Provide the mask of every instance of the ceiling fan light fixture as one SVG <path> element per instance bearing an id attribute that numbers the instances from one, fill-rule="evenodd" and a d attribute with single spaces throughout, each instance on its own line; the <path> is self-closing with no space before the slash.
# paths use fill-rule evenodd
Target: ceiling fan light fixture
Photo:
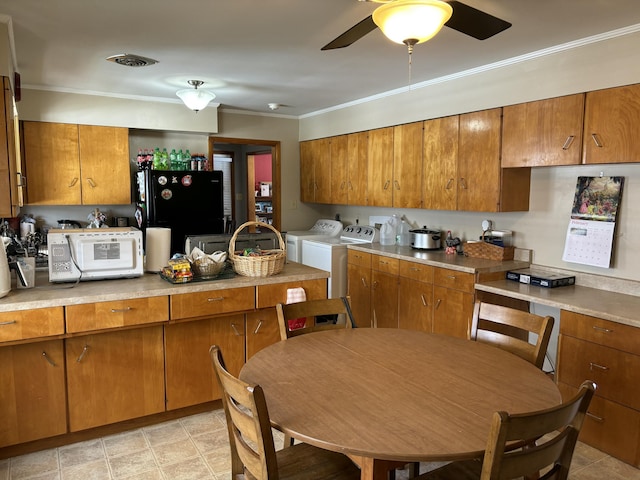
<path id="1" fill-rule="evenodd" d="M 452 15 L 454 9 L 447 3 L 440 0 L 394 0 L 377 8 L 372 15 L 374 22 L 390 40 L 398 44 L 413 45 L 427 41 L 437 34 Z"/>
<path id="2" fill-rule="evenodd" d="M 204 82 L 199 80 L 189 80 L 188 83 L 195 88 L 182 89 L 176 92 L 176 94 L 184 103 L 188 108 L 197 112 L 203 109 L 215 98 L 216 95 L 206 90 L 200 90 L 197 88 L 204 84 Z"/>

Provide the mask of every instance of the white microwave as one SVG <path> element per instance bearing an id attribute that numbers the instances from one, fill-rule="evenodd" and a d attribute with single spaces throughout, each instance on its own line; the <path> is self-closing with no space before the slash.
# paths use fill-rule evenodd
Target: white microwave
<path id="1" fill-rule="evenodd" d="M 143 275 L 143 257 L 144 259 L 142 232 L 134 227 L 120 228 L 74 229 L 51 229 L 47 234 L 49 282 L 64 282 L 119 278 L 131 278 Z"/>

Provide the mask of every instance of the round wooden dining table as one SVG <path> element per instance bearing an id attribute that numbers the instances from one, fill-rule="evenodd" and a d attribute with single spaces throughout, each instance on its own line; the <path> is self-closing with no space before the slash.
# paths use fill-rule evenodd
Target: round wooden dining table
<path id="1" fill-rule="evenodd" d="M 493 412 L 502 410 L 513 414 L 544 409 L 560 404 L 561 397 L 556 385 L 544 372 L 517 356 L 489 345 L 448 336 L 401 329 L 356 328 L 324 331 L 294 337 L 269 346 L 251 357 L 241 371 L 240 378 L 249 383 L 259 384 L 264 389 L 271 421 L 274 427 L 302 442 L 348 455 L 361 466 L 362 479 L 386 479 L 388 470 L 408 462 L 460 460 L 479 457 L 483 455 Z"/>

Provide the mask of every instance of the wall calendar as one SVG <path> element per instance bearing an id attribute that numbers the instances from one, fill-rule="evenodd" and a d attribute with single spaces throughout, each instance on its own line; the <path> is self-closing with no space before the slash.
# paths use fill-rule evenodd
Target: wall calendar
<path id="1" fill-rule="evenodd" d="M 610 266 L 616 222 L 616 217 L 620 203 L 624 181 L 624 177 L 578 177 L 573 205 L 567 232 L 563 257 L 563 261 L 607 268 Z"/>

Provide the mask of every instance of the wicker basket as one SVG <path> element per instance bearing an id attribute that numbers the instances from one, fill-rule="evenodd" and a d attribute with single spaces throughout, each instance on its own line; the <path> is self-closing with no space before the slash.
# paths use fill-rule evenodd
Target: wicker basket
<path id="1" fill-rule="evenodd" d="M 510 246 L 503 247 L 491 244 L 483 240 L 476 242 L 465 242 L 463 248 L 464 254 L 469 257 L 486 259 L 499 261 L 508 260 L 513 260 L 514 256 L 514 247 Z"/>
<path id="2" fill-rule="evenodd" d="M 281 272 L 284 266 L 286 258 L 286 246 L 280 233 L 270 225 L 265 223 L 253 221 L 249 221 L 241 225 L 234 233 L 229 244 L 229 258 L 236 273 L 244 276 L 253 277 L 265 277 L 277 274 Z M 237 255 L 235 249 L 235 242 L 240 231 L 247 227 L 253 225 L 272 230 L 277 235 L 281 249 L 264 250 L 263 255 L 257 256 L 247 256 Z"/>
<path id="3" fill-rule="evenodd" d="M 209 278 L 216 277 L 224 268 L 227 262 L 215 262 L 212 260 L 204 258 L 197 260 L 193 263 L 193 269 L 197 276 L 205 278 Z"/>

